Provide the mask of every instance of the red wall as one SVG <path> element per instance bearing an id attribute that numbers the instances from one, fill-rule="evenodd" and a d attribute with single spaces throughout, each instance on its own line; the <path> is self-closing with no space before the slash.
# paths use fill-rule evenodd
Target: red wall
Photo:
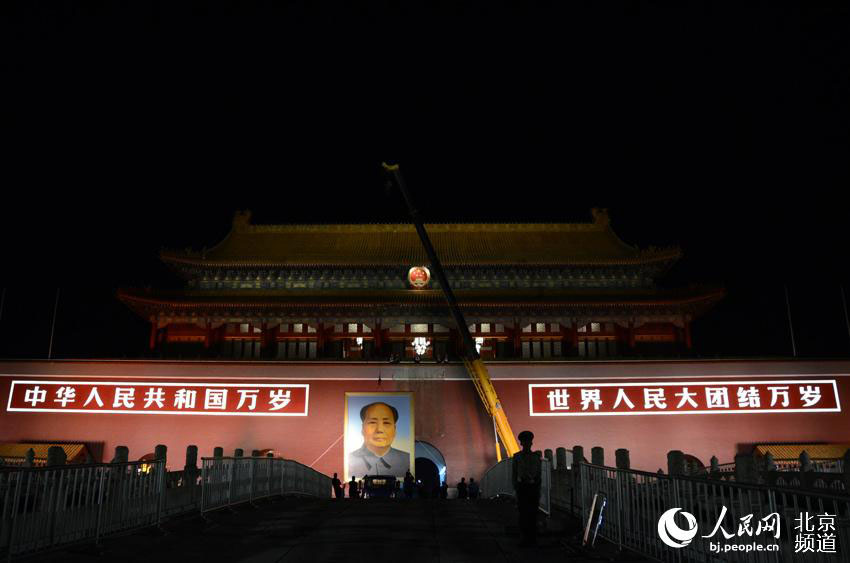
<path id="1" fill-rule="evenodd" d="M 270 448 L 328 474 L 342 471 L 344 392 L 349 391 L 414 391 L 416 439 L 432 443 L 445 456 L 450 484 L 464 476 L 479 478 L 496 460 L 492 425 L 461 366 L 361 364 L 305 364 L 186 362 L 0 362 L 0 441 L 76 441 L 104 443 L 104 459 L 110 460 L 116 445 L 129 446 L 131 460 L 153 451 L 158 442 L 168 445 L 170 468 L 182 468 L 186 445 L 197 444 L 201 456 L 210 456 L 214 446 L 223 446 L 229 456 L 236 447 L 246 450 Z M 605 447 L 607 463 L 613 465 L 615 448 L 629 448 L 633 467 L 654 471 L 666 467 L 666 451 L 678 448 L 707 462 L 715 454 L 722 463 L 732 461 L 737 450 L 760 442 L 850 442 L 850 421 L 847 413 L 701 414 L 670 416 L 529 417 L 528 384 L 571 380 L 586 381 L 621 380 L 656 381 L 662 378 L 778 378 L 792 376 L 798 379 L 834 377 L 839 383 L 839 397 L 845 405 L 850 395 L 850 362 L 695 362 L 589 363 L 571 362 L 539 364 L 491 364 L 490 371 L 515 433 L 528 428 L 535 433 L 535 449 L 584 446 L 589 458 L 591 446 Z M 310 384 L 309 417 L 176 416 L 162 415 L 5 412 L 11 379 L 24 378 L 75 377 L 121 379 L 264 381 L 269 379 Z"/>

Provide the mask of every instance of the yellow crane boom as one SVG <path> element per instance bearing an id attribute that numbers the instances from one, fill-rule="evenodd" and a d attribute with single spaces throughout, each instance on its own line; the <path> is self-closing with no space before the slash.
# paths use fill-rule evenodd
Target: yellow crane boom
<path id="1" fill-rule="evenodd" d="M 464 341 L 465 349 L 464 364 L 488 413 L 493 419 L 496 432 L 504 447 L 508 457 L 512 457 L 520 449 L 485 365 L 480 358 L 465 320 L 459 307 L 419 214 L 414 205 L 401 175 L 399 164 L 383 164 L 384 170 L 393 177 L 405 200 L 415 227 L 431 263 L 431 268 L 439 283 L 449 305 L 452 315 Z M 497 458 L 501 460 L 498 442 L 496 446 Z"/>

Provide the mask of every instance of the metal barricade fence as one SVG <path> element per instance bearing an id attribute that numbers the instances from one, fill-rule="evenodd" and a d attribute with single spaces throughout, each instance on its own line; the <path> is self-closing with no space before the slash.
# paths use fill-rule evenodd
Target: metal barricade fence
<path id="1" fill-rule="evenodd" d="M 544 458 L 542 461 L 542 465 L 541 469 L 542 473 L 541 486 L 540 509 L 547 514 L 551 514 L 551 488 L 552 464 L 551 460 Z"/>
<path id="2" fill-rule="evenodd" d="M 273 492 L 271 488 L 271 477 L 270 472 L 272 464 L 272 458 L 254 458 L 254 478 L 253 483 L 254 491 L 252 495 L 259 498 L 272 496 Z"/>
<path id="3" fill-rule="evenodd" d="M 162 513 L 163 517 L 199 510 L 201 489 L 200 480 L 200 470 L 191 468 L 187 470 L 168 472 L 166 476 L 166 487 L 164 504 Z"/>
<path id="4" fill-rule="evenodd" d="M 773 488 L 763 486 L 684 477 L 675 477 L 643 472 L 580 464 L 580 490 L 583 522 L 587 521 L 593 496 L 599 493 L 605 494 L 607 505 L 598 534 L 621 547 L 625 547 L 660 561 L 714 562 L 729 561 L 768 562 L 791 562 L 795 554 L 795 520 L 802 513 L 835 515 L 837 548 L 846 554 L 850 546 L 850 497 Z M 698 533 L 690 543 L 678 548 L 664 544 L 659 535 L 659 521 L 664 512 L 677 508 L 694 516 Z M 779 539 L 771 532 L 738 535 L 740 525 L 751 514 L 750 529 L 756 531 L 760 519 L 774 513 L 779 515 Z M 839 556 L 822 553 L 805 553 L 806 560 L 816 563 L 841 560 Z M 710 545 L 717 544 L 721 550 L 727 544 L 752 544 L 749 551 L 712 551 Z M 723 515 L 722 527 L 735 537 L 727 539 L 716 526 Z"/>
<path id="5" fill-rule="evenodd" d="M 293 480 L 293 485 L 290 492 L 295 493 L 301 493 L 303 494 L 307 492 L 306 478 L 306 474 L 304 466 L 296 465 L 291 465 L 294 479 Z"/>
<path id="6" fill-rule="evenodd" d="M 331 494 L 330 478 L 294 461 L 268 458 L 204 458 L 199 483 L 196 472 L 190 470 L 169 481 L 164 460 L 32 468 L 0 467 L 0 555 L 8 557 L 30 554 L 74 543 L 97 541 L 104 535 L 157 525 L 168 515 L 182 514 L 200 509 L 202 513 L 214 509 L 276 495 L 293 493 L 329 498 Z"/>
<path id="7" fill-rule="evenodd" d="M 321 498 L 331 498 L 331 481 L 329 477 L 295 461 L 275 458 L 223 458 L 202 458 L 201 497 L 201 512 L 204 513 L 221 508 L 276 495 L 299 494 L 314 496 Z"/>
<path id="8" fill-rule="evenodd" d="M 514 497 L 515 493 L 512 480 L 512 459 L 508 458 L 491 467 L 485 474 L 481 480 L 480 489 L 483 498 L 492 498 L 502 495 Z M 543 457 L 541 461 L 541 491 L 539 507 L 545 514 L 551 514 L 551 461 Z"/>
<path id="9" fill-rule="evenodd" d="M 484 475 L 481 480 L 480 489 L 483 498 L 494 498 L 501 495 L 515 496 L 515 493 L 512 482 L 512 459 L 505 459 L 490 468 Z"/>
<path id="10" fill-rule="evenodd" d="M 201 472 L 201 512 L 225 507 L 230 505 L 231 491 L 231 478 L 233 462 L 236 458 L 225 458 L 203 458 Z"/>
<path id="11" fill-rule="evenodd" d="M 0 473 L 0 548 L 5 548 L 8 556 L 37 552 L 60 545 L 89 540 L 97 542 L 102 535 L 155 524 L 160 519 L 165 466 L 163 461 L 33 468 L 15 468 Z M 142 472 L 143 464 L 148 472 Z"/>
<path id="12" fill-rule="evenodd" d="M 232 470 L 230 478 L 230 505 L 237 504 L 244 502 L 249 502 L 253 500 L 253 469 L 254 467 L 253 458 L 234 458 L 231 466 Z"/>
<path id="13" fill-rule="evenodd" d="M 27 462 L 26 458 L 22 457 L 6 457 L 4 458 L 0 458 L 0 467 L 25 467 Z M 34 467 L 40 467 L 46 465 L 46 460 L 40 459 L 33 459 L 32 463 Z"/>

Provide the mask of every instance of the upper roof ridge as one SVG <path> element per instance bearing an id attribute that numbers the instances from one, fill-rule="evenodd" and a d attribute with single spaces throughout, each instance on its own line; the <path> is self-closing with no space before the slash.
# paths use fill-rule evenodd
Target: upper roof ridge
<path id="1" fill-rule="evenodd" d="M 159 256 L 168 261 L 195 262 L 208 265 L 367 265 L 420 263 L 426 258 L 412 223 L 253 224 L 251 211 L 237 211 L 234 216 L 232 228 L 225 238 L 213 246 L 199 252 L 188 249 L 184 252 L 163 250 Z M 678 247 L 643 249 L 623 242 L 612 229 L 607 209 L 593 208 L 591 222 L 574 223 L 558 222 L 448 222 L 427 223 L 427 227 L 445 265 L 491 264 L 496 265 L 638 264 L 677 259 L 682 254 Z"/>
<path id="2" fill-rule="evenodd" d="M 591 210 L 593 222 L 518 221 L 433 221 L 425 224 L 438 231 L 490 232 L 503 230 L 510 231 L 539 231 L 558 232 L 606 230 L 610 228 L 610 218 L 607 209 L 595 208 Z M 413 223 L 403 222 L 325 223 L 256 224 L 251 222 L 252 214 L 250 210 L 235 211 L 233 222 L 233 230 L 240 233 L 311 232 L 329 231 L 334 232 L 384 232 L 415 231 Z"/>

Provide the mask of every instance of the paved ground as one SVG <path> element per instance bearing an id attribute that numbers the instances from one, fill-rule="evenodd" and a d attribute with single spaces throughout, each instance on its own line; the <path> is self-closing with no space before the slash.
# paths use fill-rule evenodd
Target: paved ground
<path id="1" fill-rule="evenodd" d="M 539 561 L 644 561 L 638 557 L 620 553 L 606 545 L 592 552 L 579 550 L 574 538 L 579 533 L 577 521 L 555 517 L 549 520 L 536 548 L 519 548 L 516 521 L 516 507 L 509 501 L 455 501 L 425 500 L 398 501 L 386 499 L 358 501 L 284 498 L 261 503 L 254 507 L 242 505 L 233 512 L 223 511 L 212 513 L 208 521 L 195 517 L 167 522 L 165 534 L 148 530 L 131 535 L 107 539 L 98 554 L 86 547 L 34 557 L 27 560 L 72 563 L 115 561 L 157 563 L 167 561 L 197 562 L 226 561 L 250 563 L 352 562 L 403 563 L 489 563 Z"/>

